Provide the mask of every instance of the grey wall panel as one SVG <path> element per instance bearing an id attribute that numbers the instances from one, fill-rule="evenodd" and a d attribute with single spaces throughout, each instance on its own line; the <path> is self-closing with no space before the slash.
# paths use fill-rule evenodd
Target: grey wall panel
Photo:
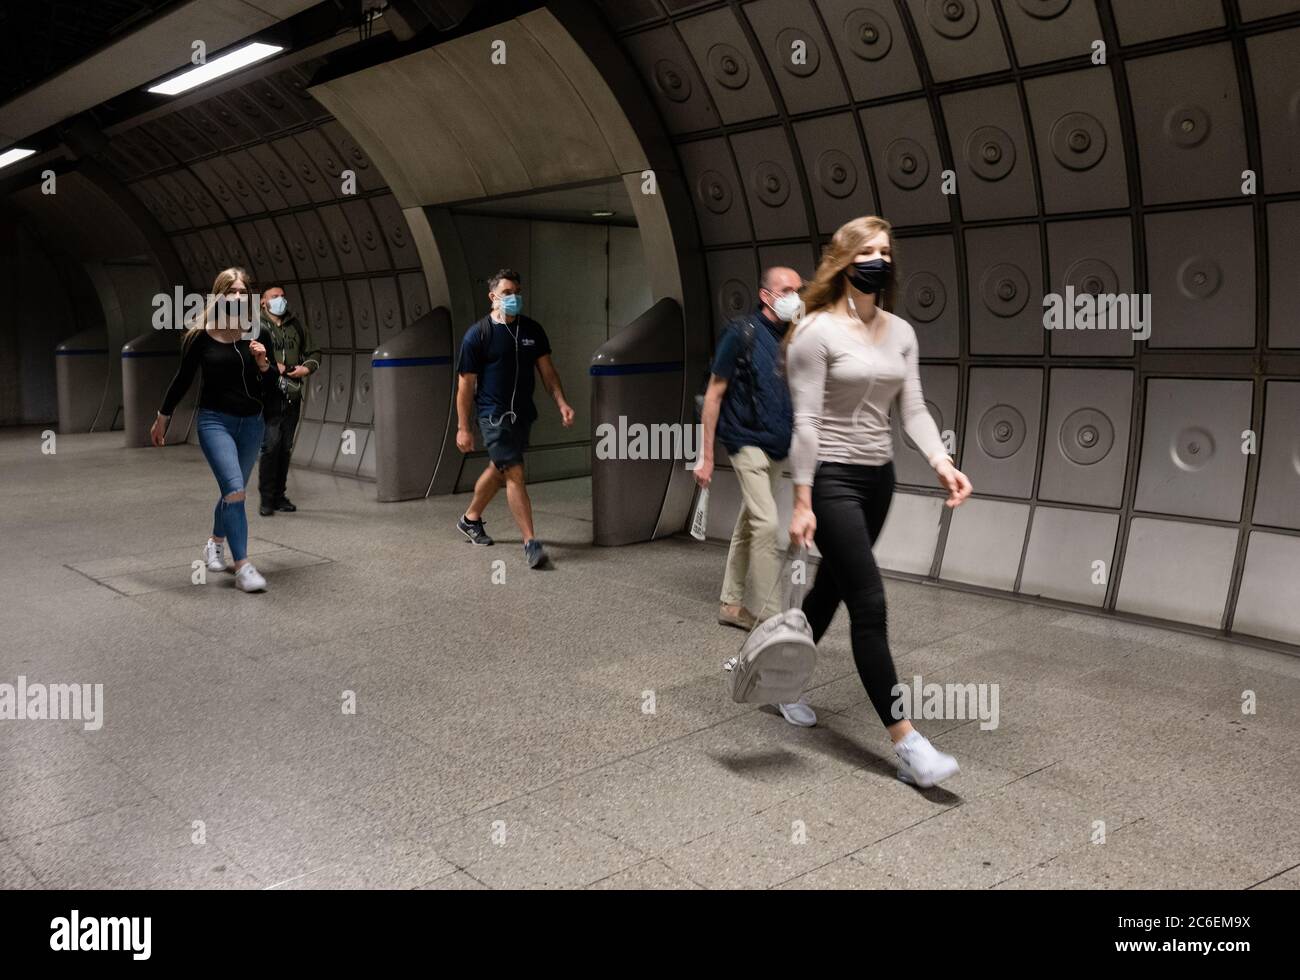
<path id="1" fill-rule="evenodd" d="M 247 150 L 231 152 L 228 158 L 255 192 L 263 209 L 273 211 L 285 209 L 289 206 L 278 185 L 274 182 L 251 152 Z"/>
<path id="2" fill-rule="evenodd" d="M 317 61 L 292 67 L 271 76 L 277 85 L 291 98 L 307 120 L 322 120 L 330 117 L 330 113 L 310 94 L 309 87 L 311 73 L 323 62 Z"/>
<path id="3" fill-rule="evenodd" d="M 1266 214 L 1268 229 L 1269 263 L 1269 313 L 1268 346 L 1275 348 L 1300 348 L 1300 290 L 1296 289 L 1297 271 L 1300 266 L 1300 202 L 1279 202 L 1268 206 Z"/>
<path id="4" fill-rule="evenodd" d="M 750 248 L 708 252 L 706 256 L 714 317 L 713 330 L 716 339 L 723 325 L 731 318 L 742 315 L 755 307 L 758 302 L 759 281 L 755 255 Z"/>
<path id="5" fill-rule="evenodd" d="M 273 134 L 281 128 L 277 120 L 255 99 L 242 87 L 226 91 L 221 97 L 222 101 L 236 113 L 241 121 L 255 132 L 257 136 L 263 137 Z"/>
<path id="6" fill-rule="evenodd" d="M 715 128 L 720 121 L 703 80 L 698 71 L 690 54 L 671 27 L 662 27 L 629 37 L 623 41 L 642 78 L 647 80 L 647 86 L 670 132 L 683 133 Z"/>
<path id="7" fill-rule="evenodd" d="M 1114 555 L 1120 515 L 1075 511 L 1040 506 L 1034 510 L 1019 592 L 1028 595 L 1042 596 L 1099 607 L 1104 603 Z"/>
<path id="8" fill-rule="evenodd" d="M 1236 72 L 1230 44 L 1224 43 L 1133 60 L 1126 63 L 1135 122 L 1144 199 L 1148 204 L 1240 196 L 1242 173 L 1247 165 L 1246 144 Z"/>
<path id="9" fill-rule="evenodd" d="M 303 145 L 294 137 L 288 136 L 272 141 L 271 145 L 278 153 L 295 176 L 308 199 L 313 203 L 325 203 L 335 199 L 334 193 L 327 181 L 327 175 L 322 172 Z"/>
<path id="10" fill-rule="evenodd" d="M 794 130 L 811 190 L 819 231 L 830 235 L 842 224 L 861 215 L 877 213 L 872 193 L 868 168 L 854 120 L 848 113 L 802 121 L 794 124 Z"/>
<path id="11" fill-rule="evenodd" d="M 326 200 L 343 197 L 343 182 L 342 173 L 345 168 L 340 154 L 318 130 L 305 130 L 296 135 L 297 142 L 314 166 L 321 179 L 320 184 L 309 187 L 309 193 L 313 193 L 313 199 L 321 203 L 316 195 L 326 191 L 330 196 Z"/>
<path id="12" fill-rule="evenodd" d="M 373 421 L 373 383 L 371 361 L 371 353 L 357 353 L 353 359 L 354 376 L 351 393 L 352 399 L 348 415 L 348 422 L 369 426 Z"/>
<path id="13" fill-rule="evenodd" d="M 1300 382 L 1269 381 L 1266 387 L 1265 413 L 1259 449 L 1260 457 L 1258 485 L 1252 519 L 1253 524 L 1300 529 Z"/>
<path id="14" fill-rule="evenodd" d="M 966 432 L 962 445 L 961 467 L 971 479 L 976 493 L 1026 497 L 1031 495 L 1038 449 L 1043 377 L 1039 369 L 972 368 L 970 372 Z"/>
<path id="15" fill-rule="evenodd" d="M 197 236 L 203 243 L 206 253 L 211 259 L 212 275 L 214 279 L 217 272 L 229 267 L 232 263 L 231 258 L 226 251 L 225 244 L 217 233 L 216 228 L 210 228 L 199 232 Z"/>
<path id="16" fill-rule="evenodd" d="M 1126 154 L 1111 73 L 1090 68 L 1083 70 L 1029 79 L 1024 82 L 1042 185 L 1045 211 L 1055 213 L 1129 206 Z"/>
<path id="17" fill-rule="evenodd" d="M 104 158 L 110 167 L 122 180 L 127 181 L 138 179 L 144 175 L 144 170 L 135 159 L 123 140 L 119 137 L 114 137 L 104 151 Z"/>
<path id="18" fill-rule="evenodd" d="M 318 283 L 304 283 L 300 286 L 302 297 L 298 312 L 303 324 L 309 335 L 309 342 L 318 349 L 322 350 L 330 347 L 329 322 L 329 313 L 322 286 Z"/>
<path id="19" fill-rule="evenodd" d="M 388 253 L 384 237 L 366 200 L 349 200 L 342 203 L 342 210 L 352 229 L 354 241 L 359 245 L 359 252 L 367 272 L 380 272 L 392 269 L 393 265 Z"/>
<path id="20" fill-rule="evenodd" d="M 848 98 L 828 41 L 809 0 L 759 0 L 743 8 L 762 51 L 768 61 L 788 112 L 799 113 L 844 105 Z"/>
<path id="21" fill-rule="evenodd" d="M 369 281 L 364 279 L 355 279 L 345 282 L 352 310 L 354 329 L 355 347 L 363 349 L 375 348 L 379 342 L 377 320 Z"/>
<path id="22" fill-rule="evenodd" d="M 292 214 L 276 215 L 272 220 L 286 247 L 290 259 L 296 271 L 297 279 L 312 279 L 320 277 L 312 246 L 297 217 Z"/>
<path id="23" fill-rule="evenodd" d="M 234 140 L 237 145 L 247 144 L 255 140 L 261 134 L 244 119 L 242 110 L 236 108 L 233 103 L 228 101 L 222 96 L 214 96 L 204 101 L 203 108 Z"/>
<path id="24" fill-rule="evenodd" d="M 678 147 L 687 184 L 691 191 L 702 242 L 706 245 L 732 243 L 750 240 L 751 233 L 745 195 L 727 142 L 719 138 L 685 144 Z"/>
<path id="25" fill-rule="evenodd" d="M 677 27 L 708 87 L 723 123 L 736 123 L 776 114 L 776 105 L 753 51 L 730 8 L 722 8 L 678 21 Z"/>
<path id="26" fill-rule="evenodd" d="M 968 230 L 966 234 L 968 285 L 970 300 L 970 353 L 975 354 L 1041 354 L 1044 349 L 1042 259 L 1037 226 L 1009 226 Z"/>
<path id="27" fill-rule="evenodd" d="M 944 81 L 1003 70 L 1011 67 L 991 0 L 906 0 L 935 80 Z"/>
<path id="28" fill-rule="evenodd" d="M 898 492 L 893 495 L 885 524 L 877 541 L 873 543 L 873 554 L 880 568 L 887 570 L 922 575 L 929 574 L 938 540 L 944 506 L 941 497 Z"/>
<path id="29" fill-rule="evenodd" d="M 752 217 L 755 234 L 758 240 L 808 236 L 809 228 L 803 198 L 791 151 L 784 129 L 778 127 L 732 135 L 731 142 Z"/>
<path id="30" fill-rule="evenodd" d="M 898 240 L 895 247 L 895 261 L 898 279 L 898 286 L 895 312 L 911 323 L 917 336 L 921 358 L 956 357 L 960 351 L 959 335 L 961 316 L 954 244 L 951 236 L 927 236 Z"/>
<path id="31" fill-rule="evenodd" d="M 371 430 L 370 426 L 349 422 L 343 430 L 339 451 L 335 459 L 332 469 L 334 473 L 355 477 L 358 471 Z"/>
<path id="32" fill-rule="evenodd" d="M 299 207 L 307 205 L 311 200 L 289 165 L 269 143 L 260 143 L 249 148 L 249 152 L 272 181 L 288 207 Z"/>
<path id="33" fill-rule="evenodd" d="M 956 366 L 927 364 L 920 367 L 922 386 L 927 406 L 941 434 L 948 430 L 956 431 L 959 370 Z M 937 485 L 934 471 L 910 437 L 903 430 L 897 400 L 891 408 L 891 420 L 896 478 L 899 483 L 932 488 Z"/>
<path id="34" fill-rule="evenodd" d="M 378 168 L 365 152 L 338 121 L 332 120 L 320 126 L 320 131 L 338 152 L 342 167 L 353 172 L 355 176 L 357 189 L 367 192 L 386 189 L 386 184 Z"/>
<path id="35" fill-rule="evenodd" d="M 335 355 L 323 354 L 320 367 L 309 376 L 303 409 L 303 419 L 319 421 L 324 418 L 329 395 L 330 382 Z M 309 287 L 304 286 L 304 292 Z"/>
<path id="36" fill-rule="evenodd" d="M 175 200 L 170 192 L 155 178 L 146 178 L 129 187 L 165 232 L 171 233 L 189 228 L 192 224 L 183 207 Z"/>
<path id="37" fill-rule="evenodd" d="M 916 91 L 922 87 L 919 72 L 901 20 L 894 5 L 886 0 L 819 0 L 818 5 L 848 80 L 853 99 L 859 101 Z"/>
<path id="38" fill-rule="evenodd" d="M 335 280 L 327 280 L 321 284 L 325 299 L 329 322 L 330 348 L 351 350 L 354 346 L 353 329 L 353 319 L 347 296 L 347 291 L 343 281 Z"/>
<path id="39" fill-rule="evenodd" d="M 211 223 L 199 203 L 189 184 L 183 184 L 177 178 L 178 172 L 161 174 L 154 178 L 147 178 L 132 186 L 136 188 L 153 188 L 164 198 L 161 202 L 163 209 L 167 207 L 168 202 L 177 209 L 178 213 L 167 210 L 170 223 L 160 221 L 166 231 L 180 230 L 191 227 L 199 227 Z M 190 181 L 197 187 L 202 190 L 196 179 L 189 175 Z M 218 209 L 216 220 L 224 220 Z"/>
<path id="40" fill-rule="evenodd" d="M 202 134 L 207 143 L 219 151 L 231 148 L 237 143 L 233 137 L 201 103 L 176 110 L 177 115 L 181 116 L 193 129 Z"/>
<path id="41" fill-rule="evenodd" d="M 1251 21 L 1284 14 L 1300 10 L 1300 0 L 1238 0 L 1239 10 L 1243 21 Z"/>
<path id="42" fill-rule="evenodd" d="M 928 104 L 924 99 L 863 109 L 861 115 L 881 202 L 882 214 L 896 226 L 944 222 L 950 219 L 948 198 L 941 192 L 943 166 Z"/>
<path id="43" fill-rule="evenodd" d="M 1300 557 L 1300 537 L 1251 532 L 1233 623 L 1233 631 L 1295 644 L 1300 643 L 1300 620 L 1294 612 L 1300 607 Z"/>
<path id="44" fill-rule="evenodd" d="M 237 196 L 224 177 L 213 168 L 213 160 L 197 161 L 190 165 L 190 170 L 200 181 L 221 209 L 223 218 L 235 218 L 247 216 L 247 212 L 239 202 Z"/>
<path id="45" fill-rule="evenodd" d="M 190 160 L 200 155 L 191 142 L 187 142 L 177 125 L 173 123 L 171 117 L 161 117 L 156 119 L 142 123 L 140 129 L 166 150 L 169 155 L 182 162 Z"/>
<path id="46" fill-rule="evenodd" d="M 352 401 L 352 385 L 354 378 L 353 356 L 349 354 L 337 354 L 331 358 L 328 393 L 325 414 L 325 422 L 346 422 Z"/>
<path id="47" fill-rule="evenodd" d="M 1157 2 L 1150 0 L 1112 0 L 1111 4 L 1122 44 L 1129 45 L 1161 38 L 1221 27 L 1224 23 L 1221 0 L 1184 0 Z"/>
<path id="48" fill-rule="evenodd" d="M 1094 3 L 1079 0 L 999 0 L 1012 41 L 1017 63 L 1021 65 L 1032 65 L 1078 55 L 1090 54 L 1093 41 L 1103 36 Z"/>
<path id="49" fill-rule="evenodd" d="M 1220 625 L 1226 602 L 1238 533 L 1235 529 L 1135 517 L 1131 523 L 1116 607 L 1120 611 L 1216 628 Z"/>
<path id="50" fill-rule="evenodd" d="M 1251 37 L 1247 44 L 1259 123 L 1262 154 L 1261 188 L 1269 194 L 1300 190 L 1300 109 L 1296 103 L 1300 93 L 1300 58 L 1295 57 L 1300 49 L 1300 28 Z"/>
<path id="51" fill-rule="evenodd" d="M 654 304 L 654 297 L 646 270 L 645 249 L 639 229 L 614 226 L 608 226 L 609 240 L 608 274 L 609 288 L 608 338 L 649 309 Z"/>
<path id="52" fill-rule="evenodd" d="M 271 280 L 286 281 L 297 278 L 295 264 L 291 259 L 289 251 L 279 232 L 277 224 L 270 219 L 262 218 L 253 223 L 272 266 Z"/>
<path id="53" fill-rule="evenodd" d="M 163 140 L 169 151 L 180 160 L 185 162 L 217 152 L 219 147 L 208 139 L 202 130 L 192 124 L 178 112 L 157 120 L 169 133 Z M 156 137 L 160 134 L 155 130 L 149 129 Z"/>
<path id="54" fill-rule="evenodd" d="M 967 220 L 1034 215 L 1037 210 L 1032 160 L 1016 85 L 1008 84 L 942 96 L 941 105 L 955 161 L 959 207 Z"/>
<path id="55" fill-rule="evenodd" d="M 172 238 L 171 243 L 181 264 L 185 280 L 182 284 L 188 288 L 197 290 L 203 286 L 203 280 L 205 273 L 205 268 L 198 260 L 190 246 L 188 241 L 183 235 Z"/>
<path id="56" fill-rule="evenodd" d="M 1241 433 L 1251 427 L 1252 386 L 1251 381 L 1150 379 L 1147 385 L 1144 433 L 1135 508 L 1144 511 L 1232 521 L 1240 520 L 1247 460 Z"/>
<path id="57" fill-rule="evenodd" d="M 369 203 L 374 212 L 376 223 L 384 238 L 394 269 L 420 268 L 419 256 L 414 244 L 407 221 L 401 209 L 392 195 L 383 195 L 370 198 Z"/>
<path id="58" fill-rule="evenodd" d="M 304 121 L 304 117 L 298 106 L 298 100 L 280 88 L 270 76 L 254 80 L 244 87 L 244 92 L 256 101 L 261 109 L 274 121 L 277 129 L 283 129 L 295 126 Z"/>
<path id="59" fill-rule="evenodd" d="M 372 481 L 376 480 L 376 465 L 377 443 L 373 429 L 366 431 L 366 443 L 356 474 L 358 478 Z"/>
<path id="60" fill-rule="evenodd" d="M 1010 591 L 1014 587 L 1030 511 L 1029 505 L 990 500 L 972 499 L 953 512 L 940 573 L 940 578 Z"/>
<path id="61" fill-rule="evenodd" d="M 216 229 L 216 233 L 223 244 L 226 256 L 231 265 L 242 268 L 247 271 L 249 263 L 249 256 L 242 242 L 231 226 L 223 224 Z M 255 283 L 245 283 L 251 289 Z"/>
<path id="62" fill-rule="evenodd" d="M 777 266 L 787 267 L 796 270 L 807 282 L 815 271 L 815 256 L 807 243 L 790 243 L 775 245 L 763 245 L 758 248 L 759 267 L 760 271 Z"/>
<path id="63" fill-rule="evenodd" d="M 319 420 L 304 419 L 299 426 L 298 433 L 295 443 L 295 449 L 292 460 L 294 466 L 309 466 L 312 461 L 319 438 L 322 424 Z"/>
<path id="64" fill-rule="evenodd" d="M 310 460 L 311 467 L 315 469 L 331 470 L 338 455 L 342 439 L 344 423 L 327 421 L 321 424 L 320 433 Z"/>
<path id="65" fill-rule="evenodd" d="M 316 274 L 321 278 L 334 278 L 341 274 L 340 263 L 335 251 L 331 237 L 322 220 L 321 211 L 308 210 L 297 213 L 296 217 L 307 249 L 316 268 Z"/>
<path id="66" fill-rule="evenodd" d="M 250 272 L 261 286 L 278 278 L 274 267 L 259 233 L 253 222 L 246 221 L 235 224 L 235 230 L 239 234 L 250 263 Z"/>
<path id="67" fill-rule="evenodd" d="M 316 213 L 324 223 L 343 273 L 347 275 L 361 274 L 367 270 L 360 243 L 341 207 L 337 205 L 327 205 L 317 209 Z"/>
<path id="68" fill-rule="evenodd" d="M 1073 289 L 1075 296 L 1092 295 L 1132 296 L 1134 289 L 1132 232 L 1130 219 L 1123 217 L 1049 223 L 1047 229 L 1051 291 L 1065 301 L 1067 287 Z M 1049 330 L 1050 351 L 1052 355 L 1094 357 L 1104 356 L 1129 357 L 1134 353 L 1134 334 L 1133 329 Z"/>
<path id="69" fill-rule="evenodd" d="M 1146 215 L 1148 260 L 1153 322 L 1148 347 L 1253 347 L 1255 343 L 1255 264 L 1253 208 L 1247 205 L 1198 211 Z"/>
<path id="70" fill-rule="evenodd" d="M 656 0 L 596 0 L 596 3 L 613 29 L 620 31 L 644 25 L 664 17 L 664 10 Z"/>
<path id="71" fill-rule="evenodd" d="M 391 277 L 380 277 L 369 280 L 374 303 L 379 342 L 383 342 L 404 328 L 406 322 L 403 317 L 401 300 L 396 280 Z"/>
<path id="72" fill-rule="evenodd" d="M 1039 499 L 1114 507 L 1122 505 L 1130 431 L 1134 377 L 1133 372 L 1080 369 L 1053 369 L 1049 378 L 1049 410 L 1039 491 Z"/>
<path id="73" fill-rule="evenodd" d="M 234 193 L 241 213 L 253 216 L 263 211 L 264 207 L 252 186 L 244 177 L 229 157 L 213 157 L 206 162 Z"/>
<path id="74" fill-rule="evenodd" d="M 182 198 L 182 203 L 195 224 L 212 224 L 227 220 L 226 214 L 212 195 L 191 169 L 181 168 L 170 173 L 170 177 L 182 189 L 184 194 L 190 195 L 199 208 L 199 214 L 195 214 L 190 205 Z M 168 175 L 162 175 L 159 179 L 167 186 Z"/>
<path id="75" fill-rule="evenodd" d="M 398 281 L 406 324 L 418 319 L 431 309 L 426 283 L 422 273 L 406 273 L 398 276 Z"/>

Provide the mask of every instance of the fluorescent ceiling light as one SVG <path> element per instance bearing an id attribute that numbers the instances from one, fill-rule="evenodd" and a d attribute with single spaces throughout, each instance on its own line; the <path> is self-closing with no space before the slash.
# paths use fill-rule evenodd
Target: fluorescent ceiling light
<path id="1" fill-rule="evenodd" d="M 591 212 L 591 216 L 599 218 L 615 216 L 616 212 L 611 210 L 597 210 Z"/>
<path id="2" fill-rule="evenodd" d="M 179 94 L 251 65 L 284 50 L 282 46 L 255 42 L 220 56 L 204 64 L 190 69 L 147 90 L 152 93 L 171 96 Z"/>
<path id="3" fill-rule="evenodd" d="M 36 151 L 31 149 L 16 148 L 0 153 L 0 168 L 4 167 L 33 155 Z"/>

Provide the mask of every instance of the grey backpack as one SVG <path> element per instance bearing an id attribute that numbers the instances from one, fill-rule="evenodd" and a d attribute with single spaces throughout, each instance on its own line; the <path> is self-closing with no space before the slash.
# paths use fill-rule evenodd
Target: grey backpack
<path id="1" fill-rule="evenodd" d="M 816 664 L 816 650 L 811 627 L 800 607 L 804 590 L 803 583 L 793 583 L 794 560 L 806 563 L 805 548 L 788 556 L 782 573 L 788 584 L 783 611 L 758 624 L 747 637 L 739 654 L 724 663 L 724 670 L 730 671 L 731 697 L 737 703 L 775 704 L 796 702 L 811 678 Z"/>

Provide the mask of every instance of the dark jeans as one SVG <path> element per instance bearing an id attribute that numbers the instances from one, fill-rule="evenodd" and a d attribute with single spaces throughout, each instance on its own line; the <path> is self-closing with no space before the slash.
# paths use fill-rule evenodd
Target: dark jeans
<path id="1" fill-rule="evenodd" d="M 875 711 L 887 727 L 901 720 L 891 712 L 896 699 L 893 689 L 898 680 L 888 645 L 884 583 L 871 551 L 885 521 L 895 482 L 893 463 L 875 466 L 820 462 L 815 473 L 810 499 L 817 524 L 815 542 L 823 557 L 814 584 L 801 606 L 819 642 L 843 600 L 849 610 L 852 651 L 857 668 Z"/>
<path id="2" fill-rule="evenodd" d="M 219 485 L 219 498 L 214 511 L 213 537 L 227 539 L 233 558 L 237 561 L 247 558 L 248 528 L 244 500 L 230 501 L 224 499 L 229 495 L 246 492 L 246 486 L 263 437 L 263 420 L 260 415 L 238 416 L 203 408 L 198 411 L 196 426 L 200 447 Z"/>
<path id="3" fill-rule="evenodd" d="M 263 506 L 273 506 L 285 498 L 287 479 L 300 411 L 301 400 L 289 401 L 282 413 L 267 416 L 265 420 L 266 425 L 259 466 L 259 491 Z"/>

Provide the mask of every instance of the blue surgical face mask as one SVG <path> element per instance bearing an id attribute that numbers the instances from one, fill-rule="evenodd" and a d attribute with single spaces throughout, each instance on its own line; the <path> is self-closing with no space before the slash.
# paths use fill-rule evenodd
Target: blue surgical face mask
<path id="1" fill-rule="evenodd" d="M 284 297 L 277 297 L 268 301 L 268 309 L 271 314 L 277 316 L 282 316 L 287 310 L 287 299 Z"/>
<path id="2" fill-rule="evenodd" d="M 522 298 L 520 294 L 513 294 L 500 297 L 500 309 L 503 314 L 509 316 L 514 316 L 520 313 L 522 305 Z"/>

